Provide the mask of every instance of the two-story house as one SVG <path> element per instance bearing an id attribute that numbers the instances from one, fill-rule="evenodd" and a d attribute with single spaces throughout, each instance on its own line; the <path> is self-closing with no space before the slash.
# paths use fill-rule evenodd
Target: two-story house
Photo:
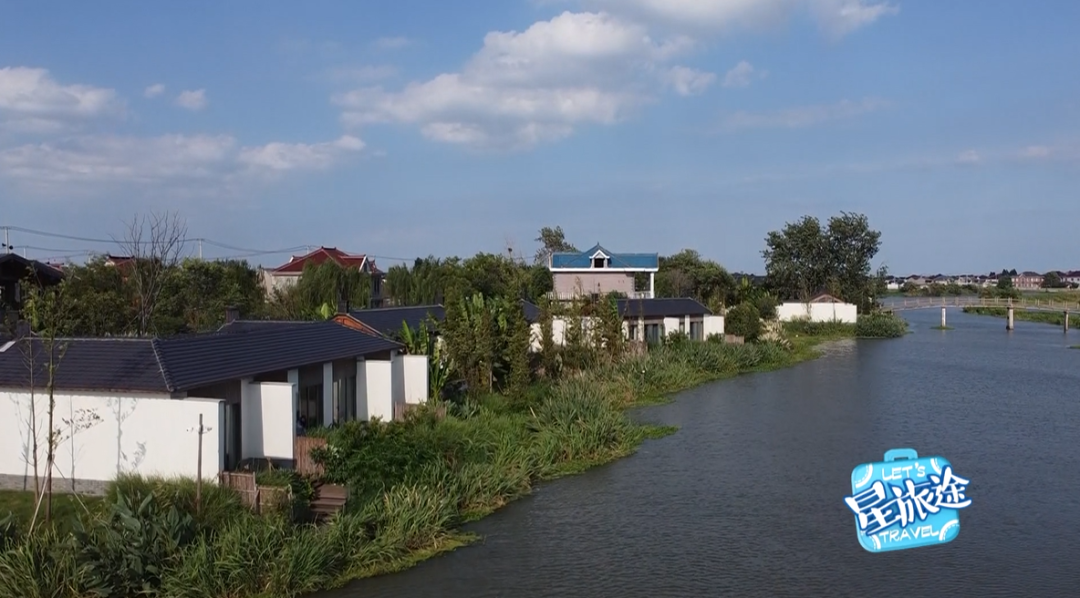
<path id="1" fill-rule="evenodd" d="M 549 258 L 548 266 L 553 278 L 553 295 L 555 299 L 564 300 L 584 295 L 605 295 L 612 292 L 620 293 L 631 299 L 652 299 L 655 294 L 655 275 L 659 269 L 659 255 L 655 253 L 617 253 L 607 250 L 598 244 L 591 249 L 580 252 L 555 252 Z M 637 274 L 648 274 L 648 288 L 637 288 Z"/>
<path id="2" fill-rule="evenodd" d="M 372 307 L 380 307 L 382 303 L 382 290 L 384 274 L 376 265 L 372 257 L 365 255 L 349 254 L 333 247 L 320 247 L 315 250 L 302 256 L 292 256 L 287 263 L 272 269 L 263 269 L 261 273 L 263 285 L 268 295 L 272 294 L 274 290 L 283 289 L 296 283 L 307 264 L 319 265 L 328 261 L 332 261 L 345 268 L 356 269 L 371 276 L 371 285 Z"/>

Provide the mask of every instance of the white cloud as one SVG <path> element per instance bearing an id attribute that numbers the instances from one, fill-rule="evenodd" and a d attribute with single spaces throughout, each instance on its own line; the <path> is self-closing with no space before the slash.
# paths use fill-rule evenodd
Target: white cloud
<path id="1" fill-rule="evenodd" d="M 1045 146 L 1029 146 L 1020 152 L 1021 157 L 1028 158 L 1045 158 L 1050 156 L 1052 152 L 1050 148 Z"/>
<path id="2" fill-rule="evenodd" d="M 834 37 L 841 37 L 859 28 L 870 24 L 885 16 L 897 14 L 900 8 L 885 1 L 871 0 L 584 0 L 589 4 L 614 12 L 688 30 L 701 32 L 720 31 L 741 27 L 756 28 L 777 25 L 800 13 L 809 15 L 827 35 Z"/>
<path id="3" fill-rule="evenodd" d="M 335 141 L 313 144 L 273 142 L 263 146 L 243 148 L 238 157 L 239 161 L 252 167 L 263 168 L 275 171 L 286 171 L 302 169 L 324 169 L 332 166 L 341 155 L 347 152 L 357 152 L 363 150 L 366 144 L 358 138 L 346 135 Z"/>
<path id="4" fill-rule="evenodd" d="M 383 50 L 390 50 L 404 48 L 414 43 L 409 38 L 398 36 L 393 37 L 383 37 L 374 41 L 373 44 L 376 48 Z"/>
<path id="5" fill-rule="evenodd" d="M 888 102 L 875 98 L 867 98 L 857 102 L 844 100 L 835 104 L 799 107 L 773 112 L 737 112 L 729 115 L 723 120 L 722 129 L 733 130 L 752 128 L 803 128 L 827 122 L 851 118 L 880 110 L 888 106 Z"/>
<path id="6" fill-rule="evenodd" d="M 153 183 L 180 178 L 203 178 L 219 172 L 221 167 L 234 150 L 236 140 L 230 136 L 184 135 L 166 135 L 152 138 L 109 136 L 90 136 L 49 143 L 31 144 L 0 151 L 0 176 L 43 186 L 82 183 L 122 182 Z"/>
<path id="7" fill-rule="evenodd" d="M 669 65 L 671 60 L 694 46 L 688 38 L 677 37 L 661 42 L 652 39 L 644 27 L 603 13 L 563 13 L 548 21 L 537 22 L 524 31 L 492 32 L 485 37 L 483 47 L 457 73 L 444 73 L 424 82 L 413 82 L 399 91 L 387 91 L 380 87 L 363 88 L 335 96 L 332 100 L 343 108 L 343 122 L 351 126 L 385 123 L 414 124 L 429 138 L 442 142 L 482 146 L 525 147 L 566 137 L 583 124 L 615 124 L 637 108 L 654 100 L 654 93 L 666 85 L 683 94 L 698 93 L 714 80 L 712 75 Z"/>
<path id="8" fill-rule="evenodd" d="M 981 156 L 976 150 L 970 149 L 962 152 L 957 156 L 956 161 L 961 164 L 966 164 L 971 165 L 981 163 Z"/>
<path id="9" fill-rule="evenodd" d="M 176 104 L 181 107 L 189 110 L 196 111 L 200 110 L 206 107 L 208 103 L 206 96 L 205 88 L 196 90 L 186 90 L 181 92 L 176 99 Z"/>
<path id="10" fill-rule="evenodd" d="M 153 98 L 158 96 L 162 94 L 165 90 L 165 85 L 159 83 L 147 87 L 144 91 L 144 97 L 149 98 Z"/>
<path id="11" fill-rule="evenodd" d="M 764 78 L 767 72 L 756 70 L 748 61 L 741 61 L 726 73 L 723 82 L 724 88 L 740 88 L 749 86 L 755 78 Z"/>
<path id="12" fill-rule="evenodd" d="M 0 178 L 12 180 L 31 188 L 56 191 L 84 191 L 95 186 L 140 185 L 152 188 L 212 188 L 251 179 L 264 180 L 281 172 L 322 170 L 334 165 L 343 156 L 361 151 L 365 144 L 356 137 L 344 136 L 336 141 L 312 144 L 272 142 L 261 146 L 241 147 L 234 137 L 226 135 L 165 135 L 160 137 L 84 136 L 55 142 L 24 145 L 0 151 Z"/>
<path id="13" fill-rule="evenodd" d="M 46 69 L 21 67 L 0 67 L 0 128 L 13 131 L 38 133 L 59 131 L 78 121 L 108 115 L 122 115 L 125 107 L 114 90 L 79 84 L 62 85 L 55 80 Z"/>
<path id="14" fill-rule="evenodd" d="M 676 66 L 668 71 L 668 80 L 671 85 L 679 95 L 684 96 L 697 95 L 702 93 L 715 82 L 717 76 L 713 73 L 703 72 L 691 68 L 680 66 Z"/>

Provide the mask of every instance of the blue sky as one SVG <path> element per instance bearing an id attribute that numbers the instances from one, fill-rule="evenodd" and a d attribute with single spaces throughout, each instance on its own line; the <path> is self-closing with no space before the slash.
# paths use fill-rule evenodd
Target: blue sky
<path id="1" fill-rule="evenodd" d="M 880 258 L 894 273 L 1080 268 L 1074 244 L 1080 219 L 1080 80 L 1075 76 L 1080 47 L 1080 3 L 895 0 L 507 0 L 360 2 L 272 3 L 0 2 L 0 224 L 95 239 L 119 235 L 134 212 L 175 209 L 188 220 L 189 235 L 243 248 L 270 250 L 320 244 L 390 258 L 513 250 L 531 256 L 539 227 L 561 225 L 579 247 L 599 242 L 616 251 L 672 253 L 688 246 L 734 270 L 763 271 L 760 255 L 766 233 L 806 214 L 825 218 L 842 210 L 863 212 L 884 235 Z M 12 242 L 37 258 L 109 249 L 105 244 L 12 232 Z M 207 244 L 207 257 L 239 253 Z M 253 258 L 267 264 L 286 260 L 288 253 Z"/>

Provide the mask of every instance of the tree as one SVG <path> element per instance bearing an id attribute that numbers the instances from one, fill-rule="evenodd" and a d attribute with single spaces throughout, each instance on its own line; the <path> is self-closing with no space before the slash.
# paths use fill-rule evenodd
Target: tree
<path id="1" fill-rule="evenodd" d="M 574 252 L 579 251 L 573 245 L 566 241 L 564 233 L 560 226 L 552 227 L 544 227 L 539 230 L 539 236 L 534 240 L 542 246 L 537 251 L 534 260 L 534 264 L 546 266 L 549 258 L 553 253 L 562 252 Z"/>
<path id="2" fill-rule="evenodd" d="M 510 306 L 508 310 L 508 321 L 509 335 L 505 347 L 506 354 L 504 358 L 508 365 L 508 390 L 511 397 L 519 400 L 524 397 L 531 381 L 531 364 L 530 360 L 531 338 L 531 330 L 523 312 L 522 304 L 518 301 L 517 305 Z"/>
<path id="3" fill-rule="evenodd" d="M 858 306 L 863 314 L 874 306 L 879 286 L 871 275 L 871 262 L 880 249 L 880 232 L 871 229 L 865 215 L 842 212 L 840 216 L 831 217 L 825 229 L 815 217 L 807 216 L 794 223 L 789 223 L 780 231 L 771 231 L 766 238 L 766 248 L 762 253 L 765 260 L 768 285 L 782 298 L 807 302 L 816 292 L 825 291 Z"/>
<path id="4" fill-rule="evenodd" d="M 542 297 L 538 306 L 539 310 L 540 358 L 544 376 L 550 378 L 555 377 L 558 360 L 558 348 L 554 340 L 554 322 L 551 301 L 548 297 Z"/>
<path id="5" fill-rule="evenodd" d="M 44 520 L 47 526 L 51 520 L 52 508 L 52 484 L 55 465 L 56 451 L 61 439 L 62 432 L 56 427 L 56 410 L 55 385 L 60 364 L 66 350 L 66 343 L 62 342 L 61 337 L 64 321 L 70 311 L 65 301 L 66 295 L 65 282 L 49 288 L 31 284 L 27 285 L 28 291 L 24 306 L 24 312 L 29 316 L 32 329 L 36 331 L 37 342 L 44 368 L 45 388 L 47 395 L 46 423 L 48 432 L 46 440 L 46 464 L 45 481 L 43 490 L 45 501 Z M 31 345 L 29 350 L 33 353 L 37 351 L 34 338 L 29 338 L 24 341 Z M 31 367 L 37 368 L 37 363 L 31 362 Z M 33 386 L 35 376 L 32 373 L 31 382 Z"/>
<path id="6" fill-rule="evenodd" d="M 655 281 L 657 297 L 691 297 L 707 305 L 714 304 L 723 305 L 732 299 L 732 295 L 736 288 L 734 277 L 715 261 L 702 259 L 697 250 L 685 249 L 673 255 L 661 257 Z"/>
<path id="7" fill-rule="evenodd" d="M 997 287 L 1000 290 L 1009 290 L 1014 288 L 1013 280 L 1011 276 L 1007 274 L 1003 274 L 998 278 Z"/>
<path id="8" fill-rule="evenodd" d="M 364 307 L 370 306 L 371 292 L 371 276 L 354 268 L 347 268 L 333 261 L 327 261 L 320 264 L 307 263 L 298 281 L 287 288 L 275 290 L 269 309 L 272 316 L 282 319 L 309 320 L 325 319 L 337 312 L 339 301 L 344 301 L 347 307 L 359 306 Z"/>
<path id="9" fill-rule="evenodd" d="M 1065 286 L 1062 282 L 1060 275 L 1056 272 L 1050 271 L 1043 276 L 1041 287 L 1045 289 L 1050 289 L 1061 288 Z"/>
<path id="10" fill-rule="evenodd" d="M 132 260 L 121 265 L 133 292 L 136 306 L 135 321 L 135 332 L 139 337 L 154 333 L 153 324 L 162 292 L 166 285 L 168 277 L 179 262 L 185 247 L 187 230 L 185 222 L 174 211 L 161 214 L 137 215 L 128 224 L 123 238 L 116 241 Z"/>

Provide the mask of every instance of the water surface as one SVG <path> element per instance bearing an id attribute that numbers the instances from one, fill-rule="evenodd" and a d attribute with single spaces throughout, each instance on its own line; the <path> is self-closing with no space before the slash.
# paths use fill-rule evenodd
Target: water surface
<path id="1" fill-rule="evenodd" d="M 485 537 L 483 543 L 428 561 L 407 572 L 358 582 L 326 597 L 457 596 L 469 597 L 656 598 L 680 596 L 1080 596 L 1080 456 L 1080 351 L 1066 348 L 1080 342 L 1080 333 L 1020 320 L 1009 334 L 1000 319 L 968 315 L 949 309 L 950 332 L 930 330 L 941 318 L 937 309 L 906 313 L 916 333 L 895 341 L 845 341 L 830 347 L 826 357 L 786 370 L 737 378 L 682 393 L 673 404 L 642 410 L 638 417 L 682 428 L 676 435 L 647 443 L 634 456 L 578 476 L 542 485 L 530 496 L 469 527 Z M 880 460 L 887 449 L 912 446 L 922 455 L 940 454 L 950 460 L 958 474 L 971 480 L 972 506 L 960 512 L 962 533 L 951 544 L 876 555 L 865 552 L 856 539 L 853 518 L 841 500 L 850 490 L 850 472 L 859 463 Z"/>

